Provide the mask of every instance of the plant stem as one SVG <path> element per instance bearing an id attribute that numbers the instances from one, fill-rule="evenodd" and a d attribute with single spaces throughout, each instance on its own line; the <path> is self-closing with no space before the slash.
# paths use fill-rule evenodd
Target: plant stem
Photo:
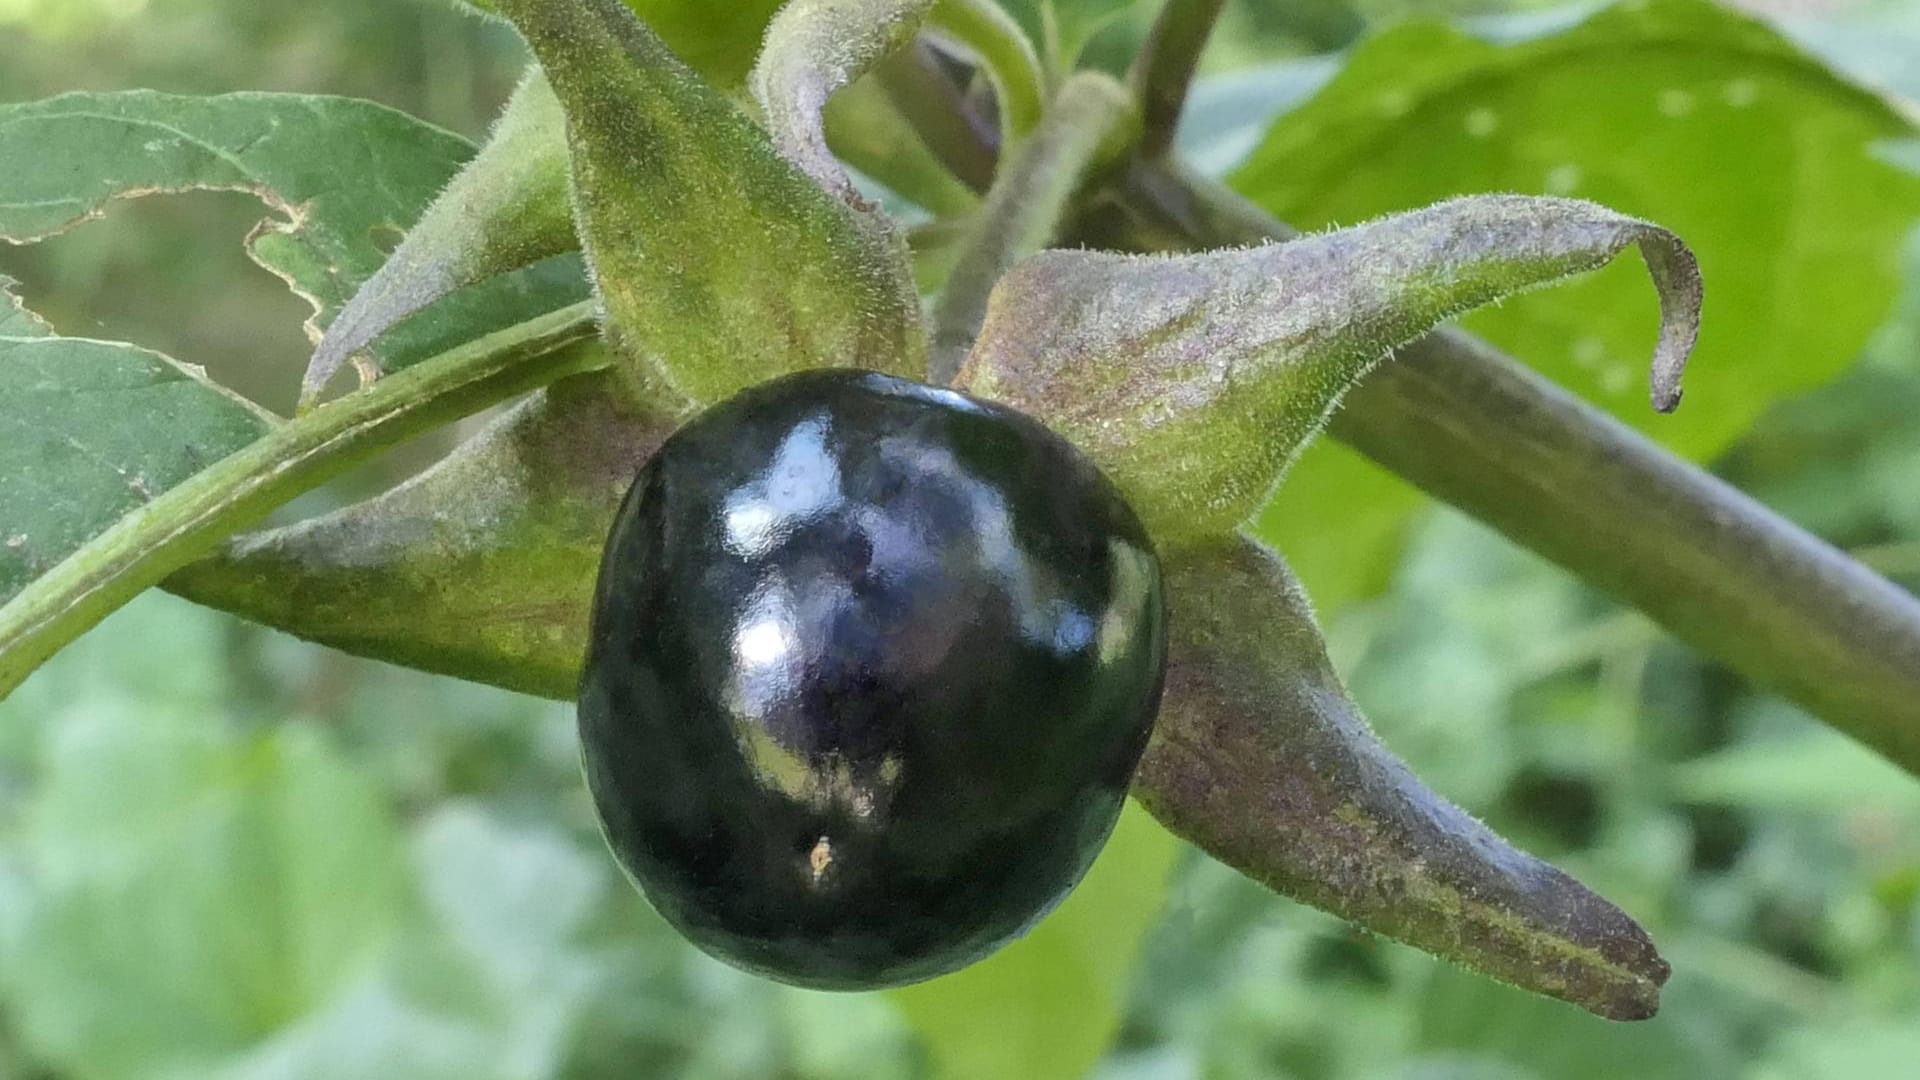
<path id="1" fill-rule="evenodd" d="M 1333 419 L 1331 433 L 1382 465 L 1653 617 L 1673 634 L 1920 775 L 1920 600 L 1733 488 L 1468 334 L 1443 329 L 1401 350 L 1359 385 Z M 1181 173 L 1171 165 L 1144 163 L 1123 184 L 1124 237 L 1134 248 L 1211 247 L 1288 239 L 1294 231 L 1222 186 Z"/>
<path id="2" fill-rule="evenodd" d="M 929 376 L 934 383 L 950 383 L 975 341 L 985 317 L 989 295 L 1001 276 L 1018 260 L 1041 249 L 1054 238 L 1071 199 L 1106 148 L 1122 133 L 1131 114 L 1129 97 L 1106 75 L 1084 71 L 1064 83 L 1046 120 L 1029 141 L 1016 148 L 986 198 L 933 313 Z"/>
<path id="3" fill-rule="evenodd" d="M 996 94 L 1004 145 L 1016 145 L 1039 126 L 1044 108 L 1046 78 L 1039 59 L 1021 26 L 993 0 L 941 0 L 930 14 L 929 27 L 948 36 L 975 54 L 992 82 Z"/>
<path id="4" fill-rule="evenodd" d="M 566 375 L 605 362 L 603 353 L 572 347 L 593 339 L 596 328 L 590 304 L 582 303 L 478 340 L 412 366 L 284 425 L 161 495 L 94 538 L 0 608 L 0 697 L 4 697 L 47 657 L 142 590 L 210 550 L 230 534 L 255 523 L 289 499 L 402 440 L 443 425 Z"/>
<path id="5" fill-rule="evenodd" d="M 1190 86 L 1201 55 L 1223 9 L 1225 0 L 1166 0 L 1128 77 L 1141 103 L 1144 129 L 1140 155 L 1149 161 L 1161 158 L 1171 150 Z"/>
<path id="6" fill-rule="evenodd" d="M 920 134 L 925 143 L 956 177 L 976 191 L 985 191 L 993 180 L 998 154 L 998 134 L 967 105 L 958 86 L 939 68 L 939 61 L 923 41 L 880 62 L 874 73 L 899 111 Z"/>

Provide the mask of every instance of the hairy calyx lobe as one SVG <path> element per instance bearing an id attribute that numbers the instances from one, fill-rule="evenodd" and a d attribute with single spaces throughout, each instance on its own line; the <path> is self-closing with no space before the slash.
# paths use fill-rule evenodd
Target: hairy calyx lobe
<path id="1" fill-rule="evenodd" d="M 996 286 L 981 336 L 955 384 L 1035 415 L 1099 460 L 1146 516 L 1158 542 L 1176 546 L 1223 536 L 1245 520 L 1305 443 L 1322 428 L 1341 395 L 1394 348 L 1467 310 L 1602 266 L 1631 244 L 1640 246 L 1662 300 L 1663 320 L 1653 366 L 1653 402 L 1664 411 L 1678 404 L 1682 371 L 1698 328 L 1702 286 L 1692 253 L 1669 231 L 1579 200 L 1475 195 L 1346 229 L 1258 247 L 1173 257 L 1049 250 L 1022 262 Z"/>

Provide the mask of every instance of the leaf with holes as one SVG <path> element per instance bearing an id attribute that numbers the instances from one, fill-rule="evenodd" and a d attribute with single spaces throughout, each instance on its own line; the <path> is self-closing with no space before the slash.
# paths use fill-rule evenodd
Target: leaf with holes
<path id="1" fill-rule="evenodd" d="M 249 93 L 200 98 L 136 91 L 69 94 L 38 102 L 0 106 L 0 161 L 33 161 L 34 168 L 0 170 L 0 241 L 35 243 L 99 216 L 116 200 L 191 190 L 243 191 L 260 197 L 275 213 L 247 238 L 250 255 L 314 306 L 308 332 L 314 339 L 386 259 L 386 248 L 401 237 L 473 152 L 472 145 L 458 136 L 374 103 L 336 97 Z M 582 298 L 579 267 L 561 262 L 502 279 L 450 298 L 387 334 L 373 351 L 383 367 L 392 370 Z"/>
<path id="2" fill-rule="evenodd" d="M 47 657 L 141 591 L 284 503 L 393 444 L 554 380 L 602 365 L 600 350 L 578 348 L 594 331 L 585 303 L 454 349 L 289 423 L 277 423 L 198 378 L 193 370 L 131 346 L 49 337 L 0 340 L 0 425 L 29 435 L 8 441 L 2 454 L 17 456 L 0 485 L 0 520 L 33 522 L 33 532 L 11 533 L 13 593 L 0 603 L 0 697 L 4 697 Z M 68 474 L 97 476 L 97 483 L 75 495 Z M 41 362 L 49 351 L 64 363 Z"/>

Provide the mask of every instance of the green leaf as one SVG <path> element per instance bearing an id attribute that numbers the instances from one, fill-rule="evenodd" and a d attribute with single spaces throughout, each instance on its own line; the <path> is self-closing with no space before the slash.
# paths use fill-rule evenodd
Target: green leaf
<path id="1" fill-rule="evenodd" d="M 514 826 L 496 820 L 477 804 L 451 803 L 441 807 L 423 825 L 416 846 L 426 900 L 455 941 L 471 952 L 501 986 L 523 990 L 526 983 L 544 981 L 540 973 L 566 948 L 606 896 L 613 879 L 609 862 L 585 858 L 579 847 L 557 829 Z"/>
<path id="2" fill-rule="evenodd" d="M 888 993 L 924 1040 L 940 1077 L 1070 1077 L 1084 1075 L 1109 1047 L 1116 1033 L 1140 943 L 1163 909 L 1167 878 L 1180 845 L 1130 801 L 1110 842 L 1079 887 L 1030 933 L 983 962 L 949 976 Z"/>
<path id="3" fill-rule="evenodd" d="M 1773 403 L 1827 381 L 1854 359 L 1895 296 L 1902 239 L 1920 211 L 1920 182 L 1881 158 L 1881 144 L 1914 134 L 1913 122 L 1886 101 L 1839 78 L 1760 22 L 1699 0 L 1649 0 L 1546 23 L 1552 33 L 1510 27 L 1491 40 L 1427 20 L 1400 26 L 1370 37 L 1311 102 L 1281 118 L 1232 183 L 1267 209 L 1304 229 L 1350 221 L 1460 193 L 1492 190 L 1578 195 L 1660 222 L 1685 236 L 1698 253 L 1712 295 L 1692 378 L 1693 407 L 1676 420 L 1656 420 L 1639 405 L 1634 369 L 1649 340 L 1652 312 L 1633 274 L 1619 269 L 1474 314 L 1463 324 L 1682 454 L 1701 461 L 1723 449 Z M 1314 486 L 1332 497 L 1308 496 L 1309 458 L 1263 517 L 1263 534 L 1289 552 L 1309 535 L 1340 535 L 1359 506 L 1332 480 Z M 1338 558 L 1300 566 L 1315 591 L 1341 569 Z M 1374 565 L 1397 547 L 1388 542 L 1354 557 Z M 1415 501 L 1396 483 L 1395 501 L 1410 509 Z"/>
<path id="4" fill-rule="evenodd" d="M 1341 66 L 1337 57 L 1323 56 L 1271 63 L 1197 78 L 1191 88 L 1188 104 L 1175 136 L 1178 158 L 1207 177 L 1217 177 L 1242 163 L 1264 138 L 1276 117 L 1298 106 L 1322 88 Z"/>
<path id="5" fill-rule="evenodd" d="M 396 838 L 384 840 L 382 860 L 339 875 L 343 894 L 393 902 L 367 915 L 367 927 L 387 926 L 349 976 L 259 1037 L 211 1048 L 209 1060 L 175 1070 L 160 1056 L 138 1065 L 139 1080 L 340 1080 L 474 1080 L 479 1077 L 585 1077 L 571 1060 L 593 1037 L 595 1051 L 632 1054 L 631 1024 L 660 1030 L 676 1023 L 675 1009 L 661 1007 L 687 991 L 673 967 L 689 950 L 655 922 L 604 921 L 610 910 L 645 907 L 623 888 L 597 837 L 545 824 L 506 822 L 472 802 L 419 803 L 472 766 L 478 755 L 515 791 L 516 807 L 554 814 L 579 785 L 565 746 L 535 747 L 570 729 L 556 709 L 467 685 L 394 670 L 332 666 L 325 680 L 343 695 L 326 703 L 325 737 L 353 750 L 353 781 L 394 788 L 381 815 L 396 797 L 422 812 L 403 853 L 398 897 L 385 888 Z M 272 663 L 276 678 L 260 684 L 248 676 L 254 663 L 288 658 L 284 643 L 244 631 L 213 611 L 151 595 L 123 609 L 96 634 L 49 665 L 0 707 L 0 731 L 38 736 L 33 759 L 52 761 L 70 729 L 133 728 L 124 754 L 106 754 L 112 793 L 76 786 L 62 799 L 57 843 L 62 863 L 93 882 L 132 862 L 166 860 L 179 825 L 175 801 L 209 802 L 206 771 L 224 792 L 226 758 L 261 743 L 314 740 L 307 673 Z M 272 827 L 288 841 L 251 844 L 235 858 L 267 870 L 277 861 L 307 858 L 317 871 L 337 871 L 322 843 L 354 834 L 357 802 L 336 798 L 276 803 Z M 6 953 L 17 913 L 55 902 L 52 882 L 9 830 L 0 829 L 0 993 L 18 967 Z M 96 990 L 135 1018 L 177 1016 L 182 987 L 160 977 Z M 220 966 L 243 990 L 258 968 L 273 969 L 280 940 L 263 934 L 257 959 L 214 952 L 193 962 Z M 286 904 L 286 891 L 250 888 L 230 901 L 244 912 Z M 179 877 L 214 875 L 200 887 L 209 894 L 232 882 L 227 866 L 180 865 Z M 89 1043 L 113 1043 L 132 1023 L 95 1016 Z M 422 725 L 390 725 L 396 695 L 425 710 Z M 53 798 L 44 782 L 30 784 L 26 818 L 36 821 Z M 183 743 L 216 759 L 212 769 L 199 769 L 183 753 L 153 750 Z M 589 1009 L 619 1017 L 610 1030 L 582 1031 Z M 197 938 L 142 944 L 142 948 L 194 950 Z M 287 720 L 278 734 L 250 723 L 254 713 Z M 156 811 L 128 823 L 129 803 Z M 178 1037 L 186 1039 L 201 1028 L 185 1022 Z"/>
<path id="6" fill-rule="evenodd" d="M 11 281 L 0 277 L 0 521 L 0 604 L 4 604 L 116 521 L 274 428 L 274 420 L 247 402 L 209 382 L 201 371 L 153 352 L 125 344 L 60 337 L 30 313 L 10 291 Z"/>
<path id="7" fill-rule="evenodd" d="M 164 705 L 72 715 L 53 738 L 26 840 L 37 897 L 15 963 L 5 975 L 23 1032 L 35 1052 L 80 1075 L 110 1079 L 206 1074 L 211 1063 L 240 1051 L 351 989 L 375 961 L 396 925 L 403 899 L 400 856 L 389 812 L 366 783 L 309 727 L 249 736 L 227 731 L 194 710 Z"/>
<path id="8" fill-rule="evenodd" d="M 23 433 L 0 448 L 0 505 L 10 525 L 0 541 L 0 696 L 55 650 L 122 602 L 285 500 L 393 442 L 575 369 L 578 353 L 513 370 L 580 338 L 583 313 L 563 314 L 445 357 L 417 380 L 309 423 L 285 425 L 207 382 L 198 370 L 131 346 L 54 337 L 9 295 L 0 312 L 0 374 L 7 389 L 0 424 Z M 252 94 L 203 99 L 138 92 L 106 95 L 76 94 L 28 105 L 0 106 L 0 153 L 49 164 L 0 176 L 0 238 L 32 242 L 96 216 L 114 199 L 195 188 L 244 190 L 259 195 L 284 216 L 257 229 L 249 243 L 253 256 L 329 313 L 382 261 L 379 236 L 416 216 L 470 149 L 460 139 L 378 106 L 344 99 Z M 578 294 L 578 273 L 548 265 L 456 295 L 383 339 L 376 354 L 390 367 L 405 365 L 442 340 L 462 343 Z"/>
<path id="9" fill-rule="evenodd" d="M 391 255 L 333 319 L 309 363 L 300 394 L 303 407 L 313 403 L 343 362 L 401 321 L 456 290 L 576 249 L 569 196 L 563 119 L 558 101 L 537 68 L 525 77 L 508 102 L 487 143 L 425 211 Z M 549 310 L 586 299 L 584 283 L 553 296 Z"/>
<path id="10" fill-rule="evenodd" d="M 11 278 L 0 275 L 0 338 L 21 339 L 43 338 L 55 336 L 51 326 L 38 316 L 26 308 L 24 301 L 17 294 L 19 283 Z"/>
<path id="11" fill-rule="evenodd" d="M 31 921 L 32 889 L 23 866 L 12 850 L 0 855 L 0 963 L 5 965 L 4 971 L 15 968 L 17 955 Z M 0 1054 L 8 1048 L 6 1042 L 0 1040 Z M 0 977 L 0 989 L 4 989 L 4 979 Z"/>
<path id="12" fill-rule="evenodd" d="M 394 973 L 375 971 L 329 1005 L 282 1029 L 251 1051 L 190 1074 L 213 1080 L 332 1080 L 343 1075 L 362 1080 L 462 1080 L 490 1076 L 504 1059 L 499 1032 L 459 1017 L 447 1017 L 424 1008 L 410 997 Z M 136 1074 L 128 1080 L 173 1080 L 177 1074 Z"/>
<path id="13" fill-rule="evenodd" d="M 1288 471 L 1285 480 L 1247 528 L 1283 551 L 1303 580 L 1309 582 L 1317 609 L 1330 615 L 1352 602 L 1378 595 L 1387 587 L 1400 560 L 1405 540 L 1416 529 L 1416 516 L 1428 503 L 1418 489 L 1335 439 L 1319 438 L 1309 444 Z M 1338 528 L 1316 528 L 1294 516 L 1307 508 L 1338 507 Z"/>
<path id="14" fill-rule="evenodd" d="M 499 5 L 529 39 L 566 111 L 578 226 L 607 316 L 607 338 L 636 382 L 680 410 L 716 400 L 783 372 L 818 366 L 868 367 L 915 375 L 924 369 L 924 337 L 903 241 L 813 183 L 779 156 L 764 133 L 670 53 L 652 31 L 616 0 L 507 0 Z"/>
<path id="15" fill-rule="evenodd" d="M 779 994 L 781 1026 L 787 1043 L 785 1072 L 799 1080 L 907 1080 L 924 1077 L 927 1070 L 918 1063 L 911 1032 L 888 997 L 880 994 L 858 994 L 793 990 Z"/>
<path id="16" fill-rule="evenodd" d="M 472 153 L 472 145 L 455 135 L 371 102 L 320 96 L 247 93 L 198 98 L 134 91 L 108 94 L 74 93 L 38 102 L 0 106 L 0 161 L 31 161 L 35 167 L 0 172 L 0 239 L 21 243 L 39 241 L 101 215 L 114 200 L 190 190 L 242 191 L 256 195 L 275 212 L 248 237 L 249 254 L 314 306 L 308 334 L 315 340 L 364 281 L 385 263 L 384 241 L 403 235 Z M 538 276 L 509 278 L 456 296 L 387 335 L 373 351 L 378 364 L 390 371 L 563 305 L 579 288 L 563 267 Z"/>
<path id="17" fill-rule="evenodd" d="M 1392 349 L 1454 314 L 1603 265 L 1629 245 L 1639 245 L 1662 302 L 1662 331 L 1654 352 L 1653 405 L 1664 412 L 1679 404 L 1679 379 L 1699 321 L 1700 281 L 1690 253 L 1671 232 L 1584 201 L 1483 195 L 1453 200 L 1425 209 L 1282 244 L 1180 257 L 1137 257 L 1061 250 L 1034 256 L 1005 276 L 994 291 L 985 327 L 955 385 L 1038 416 L 1097 460 L 1128 495 L 1162 548 L 1217 539 L 1245 520 L 1303 445 L 1324 425 L 1341 394 Z"/>
<path id="18" fill-rule="evenodd" d="M 314 411 L 298 422 L 271 426 L 228 456 L 194 461 L 195 472 L 117 521 L 89 506 L 91 532 L 74 538 L 85 541 L 0 606 L 0 697 L 8 693 L 48 656 L 145 588 L 213 548 L 227 536 L 260 520 L 272 509 L 398 441 L 449 422 L 563 376 L 601 365 L 597 351 L 577 348 L 593 330 L 583 304 L 504 333 L 488 336 Z M 42 495 L 28 489 L 6 503 L 10 515 Z M 39 398 L 23 391 L 9 398 L 32 410 Z M 53 393 L 67 407 L 92 395 Z M 14 353 L 47 346 L 31 340 L 10 348 Z M 16 370 L 0 354 L 0 371 Z M 156 381 L 149 370 L 134 385 Z M 162 369 L 160 383 L 180 377 Z M 21 386 L 33 373 L 22 365 Z M 38 422 L 46 419 L 30 412 L 23 419 Z"/>

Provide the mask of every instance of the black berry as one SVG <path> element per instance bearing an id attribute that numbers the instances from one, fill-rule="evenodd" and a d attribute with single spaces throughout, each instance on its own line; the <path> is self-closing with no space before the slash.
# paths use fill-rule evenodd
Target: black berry
<path id="1" fill-rule="evenodd" d="M 1111 831 L 1149 732 L 1164 673 L 1165 615 L 1157 560 L 1139 522 L 1107 480 L 1065 441 L 1024 415 L 956 393 L 869 372 L 823 371 L 795 375 L 744 392 L 694 418 L 641 470 L 619 514 L 602 565 L 579 713 L 587 776 L 613 850 L 662 915 L 708 952 L 753 971 L 806 986 L 853 989 L 912 982 L 965 966 L 1027 929 L 1080 879 Z"/>

